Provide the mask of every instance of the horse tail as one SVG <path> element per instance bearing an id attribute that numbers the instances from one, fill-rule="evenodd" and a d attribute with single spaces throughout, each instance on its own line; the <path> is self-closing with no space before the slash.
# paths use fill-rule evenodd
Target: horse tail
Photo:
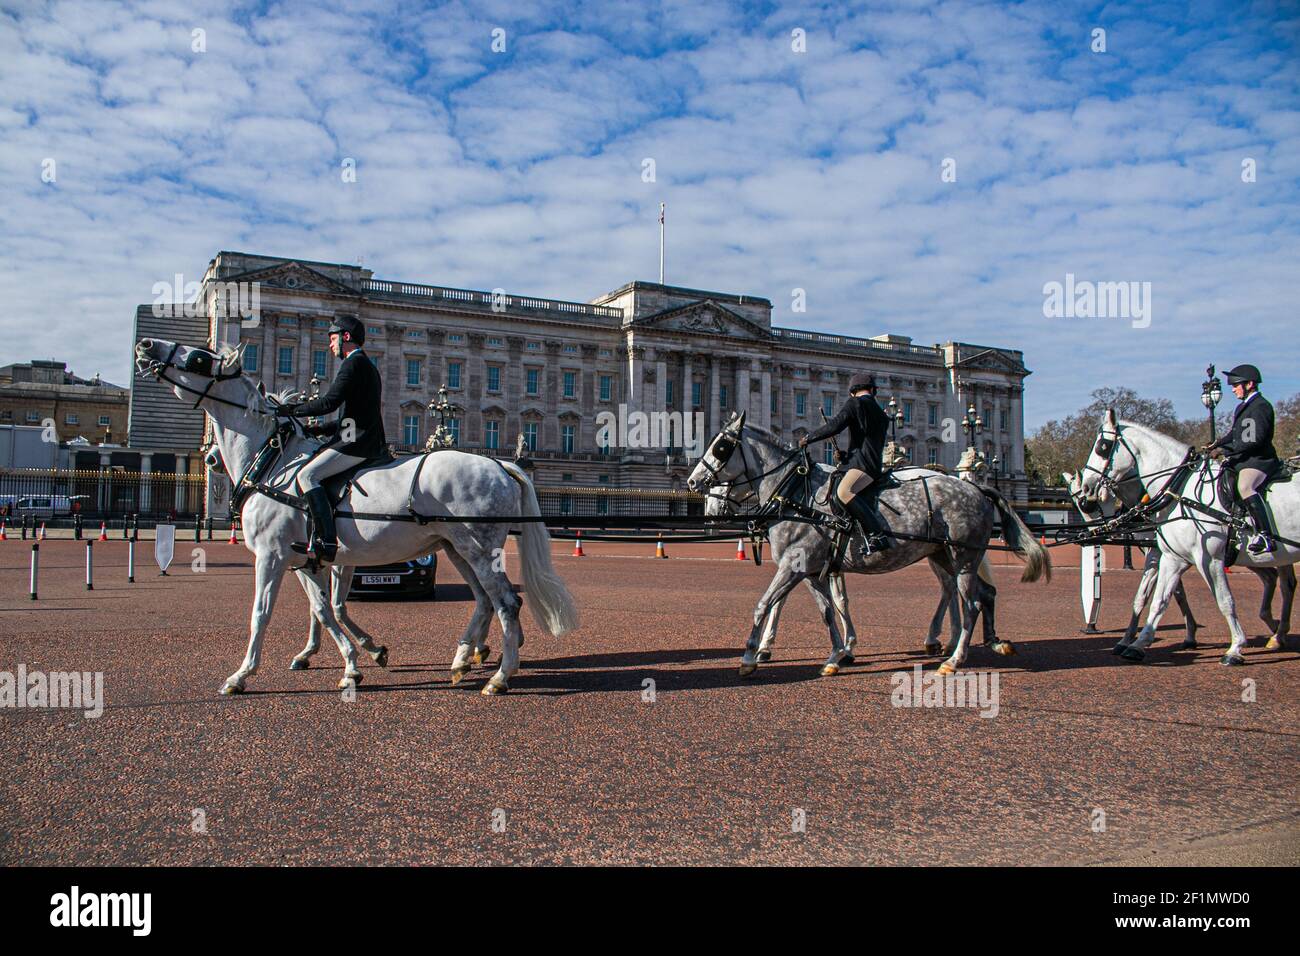
<path id="1" fill-rule="evenodd" d="M 555 571 L 551 560 L 550 537 L 544 523 L 537 521 L 521 522 L 520 547 L 522 580 L 527 596 L 526 603 L 534 620 L 543 630 L 556 637 L 576 628 L 579 623 L 579 613 L 573 598 L 563 580 Z M 533 483 L 524 471 L 512 462 L 499 462 L 502 466 L 519 485 L 521 493 L 521 514 L 531 517 L 540 516 L 541 511 Z"/>
<path id="2" fill-rule="evenodd" d="M 1000 516 L 1003 538 L 1013 551 L 1026 565 L 1021 582 L 1035 582 L 1042 576 L 1047 583 L 1051 580 L 1051 560 L 1047 548 L 1035 540 L 1029 528 L 1015 512 L 1003 496 L 995 489 L 979 486 L 980 491 L 992 501 Z"/>

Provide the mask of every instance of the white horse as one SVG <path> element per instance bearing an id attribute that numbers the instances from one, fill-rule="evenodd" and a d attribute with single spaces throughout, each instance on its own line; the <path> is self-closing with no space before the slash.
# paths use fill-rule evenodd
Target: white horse
<path id="1" fill-rule="evenodd" d="M 1142 661 L 1182 574 L 1194 565 L 1208 585 L 1228 625 L 1233 640 L 1221 663 L 1229 666 L 1246 663 L 1241 653 L 1247 637 L 1239 622 L 1226 574 L 1225 561 L 1230 539 L 1240 545 L 1235 565 L 1252 568 L 1283 568 L 1300 560 L 1300 483 L 1293 480 L 1269 485 L 1266 496 L 1277 533 L 1277 549 L 1270 554 L 1253 555 L 1244 547 L 1242 529 L 1219 516 L 1232 513 L 1232 498 L 1220 486 L 1221 465 L 1209 460 L 1191 461 L 1187 444 L 1136 423 L 1118 421 L 1112 408 L 1104 414 L 1080 484 L 1085 512 L 1096 513 L 1099 489 L 1136 477 L 1152 500 L 1167 490 L 1173 494 L 1173 505 L 1156 532 L 1161 555 L 1157 580 L 1148 619 L 1137 638 L 1120 654 L 1125 661 Z M 1191 471 L 1186 480 L 1170 487 L 1178 473 Z"/>
<path id="2" fill-rule="evenodd" d="M 541 511 L 531 481 L 515 464 L 449 450 L 392 461 L 362 470 L 339 504 L 337 564 L 340 568 L 405 560 L 443 548 L 459 557 L 490 600 L 505 635 L 500 667 L 481 691 L 486 695 L 504 694 L 519 666 L 519 600 L 504 570 L 504 544 L 513 516 L 538 517 Z M 261 389 L 240 370 L 240 349 L 214 353 L 166 341 L 144 339 L 135 347 L 139 369 L 171 384 L 177 397 L 204 409 L 212 419 L 215 440 L 232 474 L 241 475 L 279 433 L 274 411 Z M 293 542 L 307 540 L 307 518 L 300 508 L 261 492 L 249 495 L 240 510 L 246 545 L 255 555 L 255 595 L 248 651 L 239 669 L 227 679 L 221 693 L 240 693 L 260 662 L 261 645 L 282 578 L 291 561 L 303 560 L 290 549 Z M 577 626 L 578 614 L 571 595 L 551 565 L 549 535 L 540 521 L 515 521 L 521 527 L 520 564 L 531 614 L 546 632 L 558 636 Z M 347 664 L 340 687 L 354 686 L 360 679 L 353 649 L 340 628 L 331 602 L 326 596 L 326 571 L 320 569 L 308 575 L 312 611 L 335 641 Z M 297 470 L 317 446 L 295 426 L 263 482 L 273 490 L 292 495 Z M 472 642 L 467 629 L 452 664 L 453 684 L 468 672 Z"/>

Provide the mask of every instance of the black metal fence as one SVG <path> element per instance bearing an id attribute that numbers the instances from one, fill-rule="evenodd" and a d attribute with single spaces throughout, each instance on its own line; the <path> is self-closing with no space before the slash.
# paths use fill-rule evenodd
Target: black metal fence
<path id="1" fill-rule="evenodd" d="M 128 515 L 139 515 L 155 521 L 161 519 L 194 519 L 202 514 L 205 500 L 205 476 L 201 474 L 147 473 L 132 472 L 117 468 L 89 470 L 0 469 L 0 515 L 13 521 L 25 516 L 63 523 L 78 515 L 85 521 L 121 520 Z"/>

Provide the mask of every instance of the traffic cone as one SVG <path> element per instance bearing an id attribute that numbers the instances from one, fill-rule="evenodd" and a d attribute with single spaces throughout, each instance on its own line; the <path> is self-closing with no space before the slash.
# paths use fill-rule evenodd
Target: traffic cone
<path id="1" fill-rule="evenodd" d="M 739 561 L 745 561 L 746 557 L 744 552 L 743 539 L 738 538 L 735 559 Z"/>
<path id="2" fill-rule="evenodd" d="M 228 542 L 230 544 L 237 544 L 236 530 L 233 520 L 230 531 L 230 536 Z"/>
<path id="3" fill-rule="evenodd" d="M 665 559 L 668 557 L 665 551 L 661 533 L 660 532 L 656 544 L 656 552 L 655 557 Z"/>
<path id="4" fill-rule="evenodd" d="M 4 520 L 0 520 L 0 541 L 7 540 L 6 529 Z"/>
<path id="5" fill-rule="evenodd" d="M 581 532 L 577 531 L 575 539 L 575 545 L 573 553 L 573 557 L 581 557 L 585 556 L 582 547 L 581 536 Z"/>
<path id="6" fill-rule="evenodd" d="M 101 531 L 98 540 L 102 542 L 106 542 L 108 540 L 106 528 L 106 522 L 101 521 Z"/>

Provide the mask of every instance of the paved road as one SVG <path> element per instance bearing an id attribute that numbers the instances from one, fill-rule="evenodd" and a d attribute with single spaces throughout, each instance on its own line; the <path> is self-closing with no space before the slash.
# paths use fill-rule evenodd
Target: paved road
<path id="1" fill-rule="evenodd" d="M 97 590 L 83 590 L 83 547 L 67 540 L 43 545 L 42 600 L 27 600 L 27 547 L 0 542 L 0 670 L 103 671 L 107 708 L 97 720 L 62 711 L 0 710 L 0 863 L 793 863 L 1300 863 L 1300 824 L 1293 798 L 1300 775 L 1300 653 L 1263 651 L 1261 626 L 1249 615 L 1249 668 L 1219 666 L 1227 631 L 1199 579 L 1188 586 L 1206 647 L 1176 652 L 1181 626 L 1165 631 L 1147 666 L 1124 665 L 1106 651 L 1115 636 L 1080 636 L 1077 571 L 1062 572 L 1052 584 L 1021 585 L 1012 569 L 999 569 L 999 632 L 1019 647 L 1012 659 L 974 648 L 968 668 L 998 675 L 999 713 L 986 719 L 973 709 L 892 707 L 892 674 L 932 662 L 919 649 L 938 592 L 926 568 L 849 583 L 863 639 L 860 664 L 831 679 L 817 676 L 828 643 L 805 591 L 790 600 L 774 660 L 751 681 L 739 681 L 735 668 L 752 606 L 772 569 L 729 560 L 727 548 L 672 548 L 670 561 L 650 560 L 647 548 L 604 546 L 577 560 L 557 541 L 557 563 L 579 599 L 585 626 L 560 641 L 541 636 L 526 619 L 525 667 L 504 699 L 479 696 L 486 670 L 453 689 L 447 677 L 453 645 L 469 616 L 468 593 L 445 567 L 440 601 L 355 603 L 355 615 L 393 648 L 387 672 L 366 662 L 363 689 L 348 703 L 333 689 L 341 664 L 327 641 L 314 671 L 287 670 L 305 634 L 306 602 L 296 584 L 286 585 L 266 643 L 265 664 L 241 699 L 215 693 L 243 655 L 252 581 L 245 550 L 218 542 L 209 546 L 206 573 L 179 562 L 168 579 L 142 568 L 137 584 L 126 584 L 124 543 L 96 546 Z M 1136 573 L 1107 574 L 1102 628 L 1122 627 Z M 1240 605 L 1252 611 L 1260 589 L 1252 575 L 1231 577 Z M 1244 679 L 1254 680 L 1254 702 L 1242 702 Z M 654 680 L 655 701 L 644 700 L 645 680 Z"/>

